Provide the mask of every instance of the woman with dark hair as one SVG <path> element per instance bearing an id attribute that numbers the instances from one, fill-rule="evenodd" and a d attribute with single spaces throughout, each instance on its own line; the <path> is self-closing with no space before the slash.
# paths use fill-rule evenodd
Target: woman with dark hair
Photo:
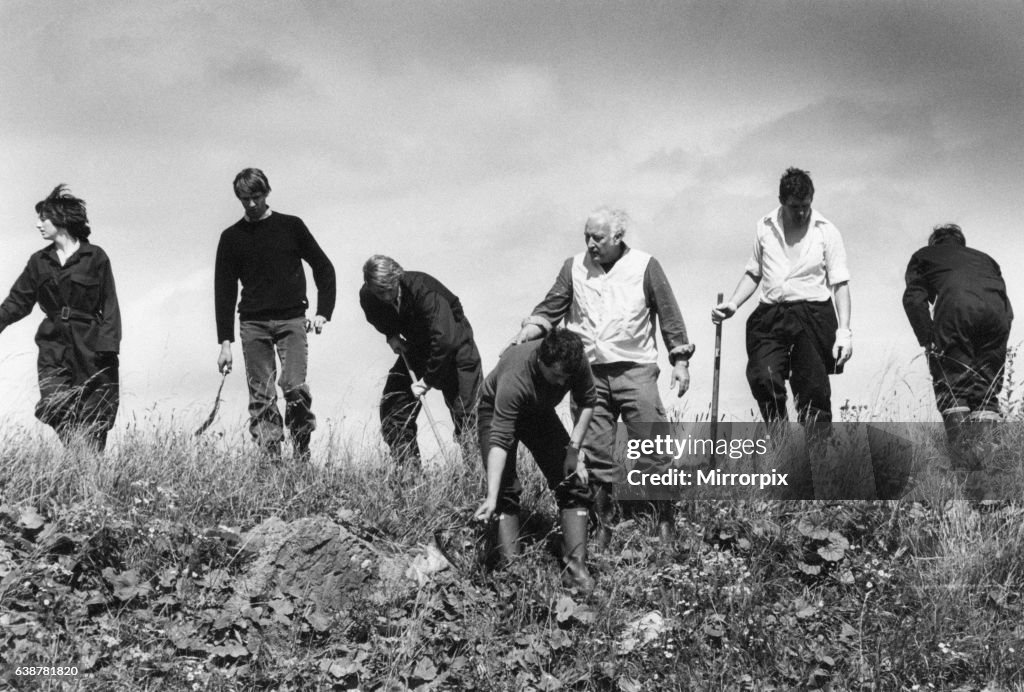
<path id="1" fill-rule="evenodd" d="M 47 246 L 33 254 L 5 300 L 0 305 L 0 331 L 29 314 L 37 302 L 45 316 L 34 338 L 39 348 L 38 365 L 40 399 L 34 413 L 39 420 L 53 427 L 65 445 L 79 433 L 100 452 L 104 449 L 108 430 L 112 427 L 119 403 L 118 355 L 121 333 L 120 312 L 109 258 L 101 248 L 89 242 L 90 229 L 84 201 L 71 195 L 62 183 L 34 207 L 39 217 L 36 226 Z"/>

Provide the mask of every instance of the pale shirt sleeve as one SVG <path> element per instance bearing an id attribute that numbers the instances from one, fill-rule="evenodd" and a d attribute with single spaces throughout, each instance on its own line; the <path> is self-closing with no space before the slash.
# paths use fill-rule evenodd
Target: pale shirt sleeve
<path id="1" fill-rule="evenodd" d="M 758 224 L 755 235 L 752 254 L 743 271 L 755 280 L 758 281 L 762 278 L 762 267 L 763 251 L 761 239 L 761 225 Z"/>
<path id="2" fill-rule="evenodd" d="M 850 280 L 850 274 L 847 264 L 846 252 L 842 238 L 838 230 L 829 223 L 822 226 L 826 277 L 827 284 L 831 288 Z"/>

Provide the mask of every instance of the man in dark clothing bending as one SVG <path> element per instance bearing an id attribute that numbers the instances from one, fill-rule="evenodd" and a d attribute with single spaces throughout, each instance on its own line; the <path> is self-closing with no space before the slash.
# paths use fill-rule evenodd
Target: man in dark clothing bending
<path id="1" fill-rule="evenodd" d="M 261 449 L 273 459 L 278 459 L 284 434 L 275 385 L 277 374 L 275 355 L 281 360 L 280 384 L 286 403 L 284 423 L 289 427 L 296 459 L 308 460 L 310 437 L 317 424 L 311 409 L 311 393 L 306 381 L 308 352 L 307 333 L 313 329 L 318 335 L 332 316 L 336 297 L 335 269 L 300 218 L 271 211 L 265 200 L 271 189 L 265 174 L 260 169 L 246 168 L 235 177 L 234 190 L 245 211 L 245 217 L 221 233 L 215 268 L 215 304 L 218 339 L 221 345 L 217 368 L 225 374 L 231 371 L 233 358 L 230 344 L 234 341 L 234 317 L 239 281 L 242 287 L 238 306 L 241 339 L 249 392 L 250 432 Z M 302 260 L 311 266 L 318 293 L 317 313 L 312 321 L 306 319 L 306 283 Z"/>
<path id="2" fill-rule="evenodd" d="M 440 390 L 451 413 L 456 439 L 465 453 L 471 446 L 475 424 L 475 409 L 482 380 L 482 367 L 471 326 L 457 297 L 435 278 L 423 272 L 405 271 L 393 258 L 375 254 L 363 265 L 364 284 L 360 291 L 360 304 L 369 323 L 386 337 L 388 345 L 399 357 L 388 373 L 380 405 L 382 434 L 399 464 L 408 460 L 418 466 L 420 454 L 416 439 L 417 431 L 416 418 L 422 405 L 419 397 L 432 388 Z"/>
<path id="3" fill-rule="evenodd" d="M 927 351 L 937 405 L 943 416 L 951 443 L 955 442 L 960 425 L 969 418 L 981 420 L 998 420 L 998 396 L 1003 386 L 1003 374 L 1013 313 L 998 264 L 985 253 L 966 246 L 963 232 L 959 226 L 950 224 L 935 227 L 926 246 L 912 256 L 907 269 L 903 305 L 918 342 Z"/>
<path id="4" fill-rule="evenodd" d="M 588 514 L 594 500 L 594 491 L 588 486 L 587 469 L 580 455 L 598 400 L 598 394 L 581 337 L 568 329 L 550 329 L 543 339 L 511 346 L 504 351 L 497 366 L 487 377 L 483 386 L 479 408 L 479 444 L 487 475 L 487 495 L 475 513 L 476 520 L 487 521 L 496 515 L 498 546 L 507 561 L 518 553 L 519 516 L 521 487 L 516 466 L 519 441 L 528 448 L 556 498 L 563 535 L 563 555 L 567 579 L 585 591 L 593 590 L 594 582 L 586 565 Z M 576 420 L 571 433 L 567 432 L 554 408 L 570 391 Z"/>

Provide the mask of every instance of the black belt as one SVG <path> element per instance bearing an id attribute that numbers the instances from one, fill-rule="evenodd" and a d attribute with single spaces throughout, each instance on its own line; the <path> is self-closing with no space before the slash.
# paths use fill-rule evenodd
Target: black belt
<path id="1" fill-rule="evenodd" d="M 73 308 L 69 306 L 62 306 L 58 312 L 48 313 L 48 317 L 55 322 L 58 318 L 65 321 L 73 320 L 82 321 L 93 321 L 97 318 L 97 314 Z"/>

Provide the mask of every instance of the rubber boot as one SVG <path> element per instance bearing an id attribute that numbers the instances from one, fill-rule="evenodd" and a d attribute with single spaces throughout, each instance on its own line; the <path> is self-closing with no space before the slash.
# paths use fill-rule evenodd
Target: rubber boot
<path id="1" fill-rule="evenodd" d="M 307 464 L 311 462 L 310 441 L 311 436 L 309 432 L 304 432 L 293 436 L 292 440 L 293 444 L 293 459 L 296 463 L 303 464 Z"/>
<path id="2" fill-rule="evenodd" d="M 947 446 L 950 453 L 951 461 L 954 468 L 969 466 L 965 457 L 967 448 L 969 444 L 966 428 L 968 418 L 970 411 L 967 406 L 951 407 L 943 411 L 942 415 L 947 441 Z"/>
<path id="3" fill-rule="evenodd" d="M 565 509 L 560 512 L 560 520 L 563 537 L 563 555 L 562 559 L 565 567 L 563 574 L 563 582 L 568 586 L 576 585 L 582 592 L 589 594 L 594 590 L 596 584 L 586 565 L 587 547 L 588 509 Z"/>
<path id="4" fill-rule="evenodd" d="M 612 536 L 613 505 L 609 483 L 598 483 L 595 493 L 592 511 L 597 528 L 594 535 L 595 549 L 601 552 L 608 550 Z"/>
<path id="5" fill-rule="evenodd" d="M 674 503 L 670 500 L 660 500 L 655 503 L 655 515 L 657 519 L 657 534 L 660 542 L 667 546 L 673 544 L 675 537 L 675 510 Z"/>
<path id="6" fill-rule="evenodd" d="M 496 522 L 497 547 L 502 561 L 507 564 L 513 561 L 519 554 L 520 550 L 519 537 L 520 525 L 519 516 L 515 514 L 503 513 L 497 515 Z"/>

